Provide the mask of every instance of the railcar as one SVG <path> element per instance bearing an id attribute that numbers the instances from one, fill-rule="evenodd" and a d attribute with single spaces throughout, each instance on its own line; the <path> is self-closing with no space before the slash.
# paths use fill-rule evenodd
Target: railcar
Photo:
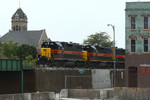
<path id="1" fill-rule="evenodd" d="M 37 65 L 42 64 L 50 66 L 55 66 L 70 67 L 70 66 L 73 67 L 79 67 L 84 66 L 85 61 L 83 57 L 82 46 L 82 45 L 74 43 L 60 42 L 44 42 L 42 45 L 41 51 L 41 55 L 38 58 Z"/>
<path id="2" fill-rule="evenodd" d="M 84 45 L 84 50 L 88 52 L 87 57 L 88 55 L 87 64 L 89 67 L 100 68 L 113 68 L 114 60 L 114 48 L 110 47 L 103 47 L 99 46 L 95 45 L 97 46 L 86 45 L 85 47 Z M 125 55 L 125 51 L 124 49 L 120 49 L 116 48 L 115 51 L 116 51 L 115 62 L 117 68 L 124 68 L 124 61 Z"/>
<path id="3" fill-rule="evenodd" d="M 75 43 L 61 42 L 55 41 L 57 42 L 44 42 L 41 46 L 41 54 L 38 58 L 37 65 L 41 64 L 49 66 L 53 66 L 70 67 L 79 67 L 98 68 L 113 68 L 114 60 L 114 48 L 108 47 L 95 46 L 87 45 L 82 45 Z M 116 68 L 124 68 L 124 67 L 125 50 L 116 48 L 115 51 L 115 60 Z"/>

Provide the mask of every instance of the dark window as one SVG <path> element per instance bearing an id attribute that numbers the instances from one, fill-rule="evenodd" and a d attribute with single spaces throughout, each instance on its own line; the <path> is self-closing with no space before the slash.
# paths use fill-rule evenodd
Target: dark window
<path id="1" fill-rule="evenodd" d="M 131 29 L 136 29 L 136 24 L 135 17 L 131 17 Z"/>
<path id="2" fill-rule="evenodd" d="M 14 32 L 15 30 L 15 25 L 14 27 Z"/>
<path id="3" fill-rule="evenodd" d="M 16 31 L 18 31 L 18 26 L 16 24 Z"/>
<path id="4" fill-rule="evenodd" d="M 20 26 L 19 25 L 19 30 L 21 30 Z"/>
<path id="5" fill-rule="evenodd" d="M 144 38 L 144 52 L 148 52 L 148 38 Z"/>
<path id="6" fill-rule="evenodd" d="M 134 42 L 136 42 L 134 38 L 132 38 L 131 41 L 131 52 L 137 52 L 135 51 L 136 49 L 136 43 Z"/>
<path id="7" fill-rule="evenodd" d="M 144 29 L 148 29 L 148 17 L 146 16 L 144 16 Z"/>

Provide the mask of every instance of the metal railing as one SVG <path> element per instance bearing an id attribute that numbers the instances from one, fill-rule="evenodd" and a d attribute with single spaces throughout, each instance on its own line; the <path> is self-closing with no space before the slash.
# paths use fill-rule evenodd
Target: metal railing
<path id="1" fill-rule="evenodd" d="M 33 69 L 36 65 L 36 61 L 34 60 L 29 61 L 25 60 L 21 60 L 9 59 L 0 59 L 0 71 L 17 71 L 28 70 Z"/>

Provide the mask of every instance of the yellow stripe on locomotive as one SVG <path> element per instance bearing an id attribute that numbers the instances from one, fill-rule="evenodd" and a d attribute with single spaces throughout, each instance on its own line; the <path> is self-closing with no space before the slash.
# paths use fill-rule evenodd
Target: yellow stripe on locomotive
<path id="1" fill-rule="evenodd" d="M 51 48 L 41 48 L 41 56 L 44 56 L 50 59 L 51 57 Z"/>

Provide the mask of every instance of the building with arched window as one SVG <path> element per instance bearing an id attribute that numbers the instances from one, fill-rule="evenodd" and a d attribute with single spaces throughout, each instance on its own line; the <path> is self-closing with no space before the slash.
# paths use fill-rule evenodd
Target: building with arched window
<path id="1" fill-rule="evenodd" d="M 27 16 L 20 7 L 19 7 L 15 13 L 13 15 L 11 19 L 11 30 L 5 34 L 5 35 L 0 38 L 1 41 L 5 41 L 12 40 L 21 44 L 26 44 L 31 45 L 36 47 L 39 52 L 41 45 L 44 41 L 50 41 L 47 36 L 45 29 L 41 30 L 27 30 L 28 19 Z"/>

